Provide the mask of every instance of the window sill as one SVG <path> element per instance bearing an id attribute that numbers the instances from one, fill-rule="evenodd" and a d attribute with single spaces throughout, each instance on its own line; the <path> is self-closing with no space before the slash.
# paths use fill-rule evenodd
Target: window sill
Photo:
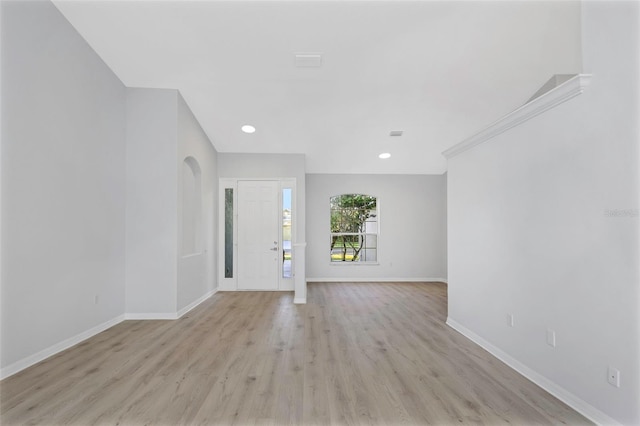
<path id="1" fill-rule="evenodd" d="M 355 262 L 347 261 L 341 262 L 343 261 L 339 262 L 330 262 L 330 265 L 335 266 L 355 265 L 362 266 L 377 266 L 381 264 L 378 262 Z"/>
<path id="2" fill-rule="evenodd" d="M 182 259 L 185 259 L 193 257 L 201 256 L 204 252 L 199 252 L 197 253 L 192 253 L 184 255 L 181 256 Z"/>

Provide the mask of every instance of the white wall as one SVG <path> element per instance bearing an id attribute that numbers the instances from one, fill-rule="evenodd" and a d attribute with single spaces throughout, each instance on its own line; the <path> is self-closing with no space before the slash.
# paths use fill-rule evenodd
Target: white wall
<path id="1" fill-rule="evenodd" d="M 202 239 L 198 246 L 198 254 L 184 256 L 184 253 L 178 253 L 177 304 L 177 310 L 182 309 L 217 288 L 216 278 L 217 274 L 216 262 L 217 220 L 218 185 L 217 172 L 217 153 L 179 92 L 177 98 L 178 149 L 177 162 L 177 167 L 183 167 L 184 158 L 191 157 L 197 161 L 201 171 L 200 200 L 199 204 L 201 217 L 200 235 Z M 182 180 L 183 176 L 182 172 L 177 175 L 180 179 L 177 186 L 178 192 L 178 224 L 182 224 Z M 182 241 L 182 226 L 178 226 L 178 242 Z"/>
<path id="2" fill-rule="evenodd" d="M 126 312 L 130 314 L 145 314 L 172 313 L 176 311 L 176 293 L 178 242 L 177 191 L 179 170 L 176 164 L 177 150 L 177 91 L 168 89 L 127 88 L 127 148 L 126 271 Z"/>
<path id="3" fill-rule="evenodd" d="M 449 250 L 449 316 L 462 330 L 501 353 L 593 419 L 608 424 L 612 419 L 625 424 L 640 424 L 639 276 L 638 159 L 639 30 L 639 3 L 585 2 L 582 6 L 584 72 L 594 74 L 589 88 L 581 95 L 449 160 L 448 170 Z M 607 369 L 610 364 L 621 371 L 621 388 L 607 384 Z M 545 342 L 548 327 L 557 333 L 557 345 L 554 349 Z M 507 327 L 506 313 L 515 315 L 515 327 Z M 626 216 L 613 217 L 606 212 L 630 210 Z"/>
<path id="4" fill-rule="evenodd" d="M 14 2 L 2 1 L 2 45 L 2 246 L 1 367 L 5 376 L 61 348 L 73 338 L 119 317 L 124 313 L 125 161 L 125 87 L 50 2 Z"/>
<path id="5" fill-rule="evenodd" d="M 346 175 L 308 174 L 307 181 L 307 280 L 371 279 L 376 280 L 409 280 L 446 279 L 446 175 Z M 329 232 L 330 226 L 329 197 L 346 193 L 357 193 L 377 196 L 379 204 L 379 234 L 378 265 L 369 265 L 329 263 Z"/>

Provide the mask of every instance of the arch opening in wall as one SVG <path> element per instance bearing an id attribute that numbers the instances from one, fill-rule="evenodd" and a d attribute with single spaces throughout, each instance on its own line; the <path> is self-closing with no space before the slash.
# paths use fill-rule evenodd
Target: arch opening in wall
<path id="1" fill-rule="evenodd" d="M 202 204 L 201 181 L 201 170 L 197 160 L 193 157 L 186 157 L 183 162 L 182 167 L 182 256 L 186 256 L 202 252 Z"/>

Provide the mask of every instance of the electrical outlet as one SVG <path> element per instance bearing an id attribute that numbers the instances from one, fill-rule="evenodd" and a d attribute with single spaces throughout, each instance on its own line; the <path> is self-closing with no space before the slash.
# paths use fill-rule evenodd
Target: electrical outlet
<path id="1" fill-rule="evenodd" d="M 556 347 L 556 335 L 555 331 L 551 329 L 547 329 L 547 333 L 546 337 L 547 341 L 547 344 L 552 347 Z"/>
<path id="2" fill-rule="evenodd" d="M 607 379 L 609 384 L 616 387 L 620 388 L 620 371 L 610 366 L 608 368 L 608 374 Z"/>
<path id="3" fill-rule="evenodd" d="M 94 303 L 95 305 L 99 304 L 99 296 L 97 295 L 95 295 L 94 299 Z"/>
<path id="4" fill-rule="evenodd" d="M 511 314 L 507 314 L 507 325 L 510 327 L 514 327 L 514 316 Z"/>

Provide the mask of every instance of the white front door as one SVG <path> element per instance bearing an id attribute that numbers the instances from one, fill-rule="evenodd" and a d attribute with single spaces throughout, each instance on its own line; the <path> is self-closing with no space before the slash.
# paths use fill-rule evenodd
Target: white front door
<path id="1" fill-rule="evenodd" d="M 238 181 L 238 290 L 277 290 L 279 279 L 279 264 L 282 254 L 279 244 L 280 223 L 279 219 L 279 181 Z"/>

